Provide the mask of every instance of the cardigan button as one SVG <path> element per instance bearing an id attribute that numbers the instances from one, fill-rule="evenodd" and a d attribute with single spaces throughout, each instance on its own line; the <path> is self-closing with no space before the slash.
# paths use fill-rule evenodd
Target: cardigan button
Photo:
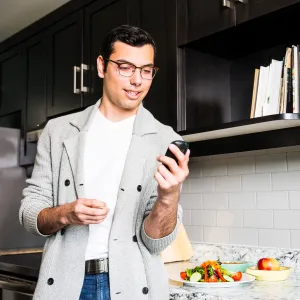
<path id="1" fill-rule="evenodd" d="M 138 240 L 137 241 L 137 236 L 135 234 L 133 237 L 133 242 L 137 242 Z"/>
<path id="2" fill-rule="evenodd" d="M 142 188 L 142 186 L 140 185 L 137 186 L 137 191 L 141 192 Z"/>
<path id="3" fill-rule="evenodd" d="M 146 287 L 145 286 L 142 290 L 143 295 L 144 294 L 148 294 L 149 289 Z"/>
<path id="4" fill-rule="evenodd" d="M 54 279 L 53 278 L 49 278 L 47 282 L 49 286 L 50 285 L 53 285 L 54 281 Z"/>
<path id="5" fill-rule="evenodd" d="M 68 180 L 65 180 L 65 186 L 69 186 L 70 184 L 70 180 L 66 179 Z"/>

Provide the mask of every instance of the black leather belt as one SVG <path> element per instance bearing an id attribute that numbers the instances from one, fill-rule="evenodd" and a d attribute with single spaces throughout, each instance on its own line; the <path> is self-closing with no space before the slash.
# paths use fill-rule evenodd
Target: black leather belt
<path id="1" fill-rule="evenodd" d="M 90 274 L 94 274 L 107 273 L 108 271 L 108 258 L 101 258 L 103 259 L 99 259 L 87 260 L 85 263 L 85 274 L 89 275 Z"/>

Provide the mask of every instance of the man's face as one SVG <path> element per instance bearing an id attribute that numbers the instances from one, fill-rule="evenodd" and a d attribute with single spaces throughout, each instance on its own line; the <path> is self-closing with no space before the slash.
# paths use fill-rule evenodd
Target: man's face
<path id="1" fill-rule="evenodd" d="M 103 78 L 103 99 L 110 101 L 114 105 L 127 111 L 136 111 L 139 105 L 147 94 L 151 86 L 152 80 L 143 79 L 141 76 L 141 69 L 136 69 L 134 74 L 130 77 L 126 77 L 119 74 L 119 69 L 117 64 L 106 61 L 107 65 L 106 73 L 103 69 L 103 57 L 98 57 L 98 73 L 99 77 Z M 150 45 L 145 45 L 141 47 L 133 47 L 121 42 L 116 42 L 114 45 L 114 50 L 108 59 L 118 62 L 127 62 L 133 64 L 138 67 L 154 64 L 154 48 Z"/>

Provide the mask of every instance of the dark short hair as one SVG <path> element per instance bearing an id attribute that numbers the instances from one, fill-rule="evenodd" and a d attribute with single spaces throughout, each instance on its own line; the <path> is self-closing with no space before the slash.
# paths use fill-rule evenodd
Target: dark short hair
<path id="1" fill-rule="evenodd" d="M 149 33 L 138 27 L 133 26 L 129 25 L 122 25 L 116 28 L 115 28 L 108 33 L 105 38 L 102 47 L 102 56 L 105 58 L 109 58 L 111 54 L 112 54 L 114 50 L 114 46 L 115 42 L 119 41 L 127 44 L 134 47 L 141 47 L 145 45 L 151 45 L 154 50 L 154 60 L 156 55 L 156 45 L 154 40 Z M 107 63 L 105 60 L 105 70 L 106 72 Z"/>

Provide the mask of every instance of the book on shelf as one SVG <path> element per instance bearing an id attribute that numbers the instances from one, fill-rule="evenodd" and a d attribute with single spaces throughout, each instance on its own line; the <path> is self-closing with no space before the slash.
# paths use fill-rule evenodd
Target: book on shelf
<path id="1" fill-rule="evenodd" d="M 293 113 L 298 113 L 300 112 L 299 107 L 300 106 L 299 103 L 299 45 L 297 46 L 292 45 L 293 60 L 292 71 L 293 99 Z"/>
<path id="2" fill-rule="evenodd" d="M 261 66 L 260 69 L 259 73 L 258 88 L 256 101 L 254 117 L 259 117 L 263 116 L 263 106 L 265 101 L 267 89 L 268 82 L 269 72 L 270 67 L 268 65 L 267 67 Z"/>
<path id="3" fill-rule="evenodd" d="M 287 46 L 283 60 L 278 60 L 272 59 L 269 66 L 260 66 L 259 68 L 255 69 L 252 93 L 252 97 L 250 117 L 251 118 L 277 114 L 282 113 L 300 113 L 300 99 L 299 90 L 300 86 L 299 71 L 299 46 L 293 46 L 288 48 Z"/>
<path id="4" fill-rule="evenodd" d="M 251 109 L 250 118 L 254 118 L 255 111 L 256 107 L 256 102 L 258 87 L 259 74 L 260 70 L 259 69 L 255 69 L 254 80 L 253 89 L 252 98 L 252 102 Z"/>

